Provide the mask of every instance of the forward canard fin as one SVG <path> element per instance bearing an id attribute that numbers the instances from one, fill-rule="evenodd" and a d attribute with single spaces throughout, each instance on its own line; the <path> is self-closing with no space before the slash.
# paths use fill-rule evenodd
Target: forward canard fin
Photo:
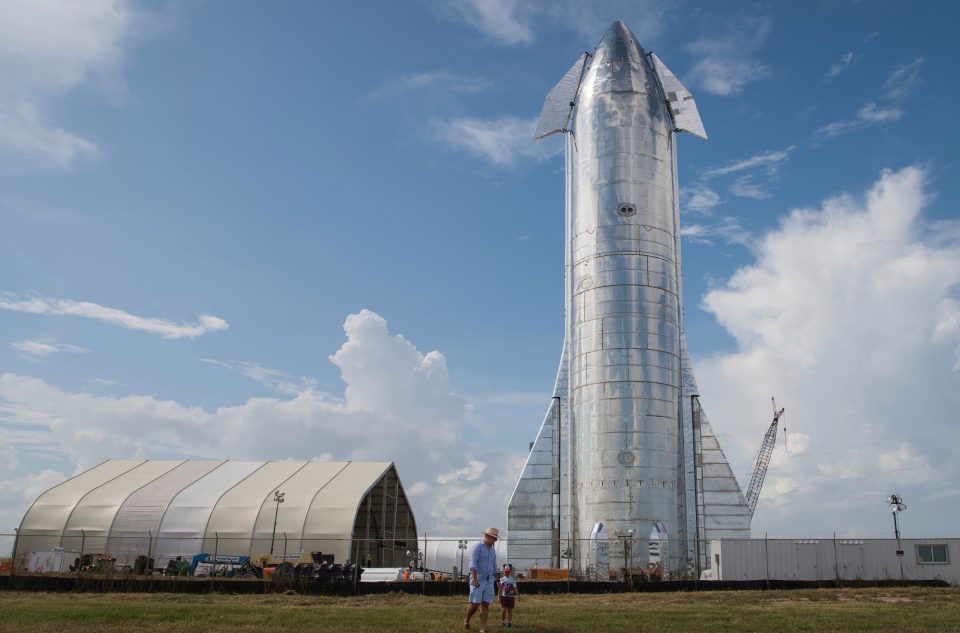
<path id="1" fill-rule="evenodd" d="M 538 140 L 555 133 L 568 131 L 568 127 L 574 105 L 589 55 L 588 53 L 583 53 L 556 85 L 549 92 L 544 102 L 533 139 Z"/>
<path id="2" fill-rule="evenodd" d="M 655 71 L 663 89 L 675 127 L 679 131 L 683 131 L 702 139 L 707 140 L 707 134 L 701 120 L 695 100 L 692 94 L 662 61 L 654 53 L 650 53 Z"/>

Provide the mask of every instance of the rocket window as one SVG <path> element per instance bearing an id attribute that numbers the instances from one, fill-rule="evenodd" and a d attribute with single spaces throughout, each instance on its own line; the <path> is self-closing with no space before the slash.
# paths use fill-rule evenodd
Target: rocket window
<path id="1" fill-rule="evenodd" d="M 629 217 L 636 214 L 636 206 L 628 203 L 624 203 L 619 206 L 618 210 L 618 214 L 625 217 Z"/>

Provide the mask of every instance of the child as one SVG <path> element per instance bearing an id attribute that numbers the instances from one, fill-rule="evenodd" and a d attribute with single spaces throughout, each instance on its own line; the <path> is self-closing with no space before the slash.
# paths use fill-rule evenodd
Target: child
<path id="1" fill-rule="evenodd" d="M 501 608 L 501 624 L 506 627 L 512 627 L 512 615 L 518 593 L 517 583 L 512 574 L 513 568 L 511 564 L 507 563 L 502 570 L 502 576 L 499 583 L 499 597 Z"/>

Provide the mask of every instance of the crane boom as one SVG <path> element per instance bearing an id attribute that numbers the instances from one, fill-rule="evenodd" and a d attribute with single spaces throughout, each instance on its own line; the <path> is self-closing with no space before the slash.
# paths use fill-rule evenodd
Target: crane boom
<path id="1" fill-rule="evenodd" d="M 751 517 L 753 516 L 761 491 L 772 454 L 775 447 L 777 431 L 780 419 L 785 411 L 785 407 L 777 411 L 775 400 L 771 398 L 773 405 L 773 419 L 766 432 L 756 459 L 747 492 L 746 497 Z"/>

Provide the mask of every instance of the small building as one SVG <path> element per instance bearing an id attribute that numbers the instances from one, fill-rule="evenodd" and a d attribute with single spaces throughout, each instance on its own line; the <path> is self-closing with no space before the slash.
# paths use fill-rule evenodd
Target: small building
<path id="1" fill-rule="evenodd" d="M 763 580 L 834 581 L 881 580 L 943 580 L 952 584 L 960 584 L 960 538 L 925 538 L 879 539 L 827 537 L 796 539 L 726 539 L 711 541 L 711 566 L 702 573 L 701 579 L 746 581 Z"/>
<path id="2" fill-rule="evenodd" d="M 26 512 L 17 534 L 14 559 L 22 569 L 32 552 L 62 550 L 113 557 L 117 566 L 132 565 L 143 555 L 160 567 L 179 556 L 187 560 L 202 552 L 220 557 L 249 556 L 252 560 L 353 562 L 380 567 L 405 565 L 408 550 L 417 550 L 416 521 L 393 462 L 243 461 L 108 460 L 41 494 Z"/>

